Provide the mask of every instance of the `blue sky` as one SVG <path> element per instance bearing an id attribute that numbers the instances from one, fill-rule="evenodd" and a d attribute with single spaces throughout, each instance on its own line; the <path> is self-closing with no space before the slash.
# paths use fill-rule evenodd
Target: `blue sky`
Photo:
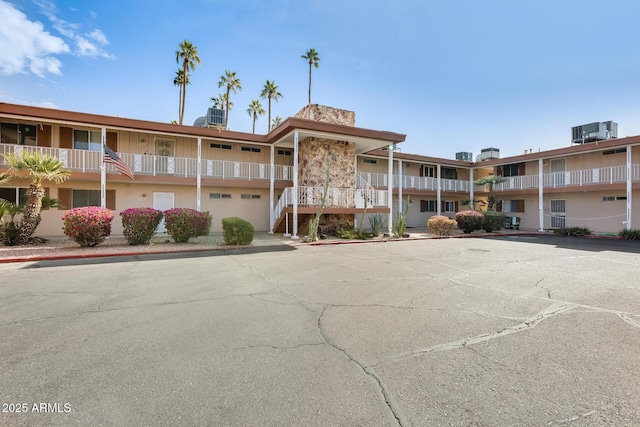
<path id="1" fill-rule="evenodd" d="M 184 122 L 189 125 L 211 105 L 210 98 L 223 91 L 216 86 L 226 68 L 237 72 L 244 89 L 230 98 L 235 106 L 228 122 L 231 130 L 251 132 L 251 119 L 245 111 L 253 98 L 257 100 L 266 79 L 275 81 L 284 97 L 272 107 L 272 116 L 291 117 L 307 103 L 308 65 L 300 56 L 312 46 L 320 53 L 319 69 L 313 69 L 312 102 L 356 111 L 356 126 L 408 134 L 401 151 L 452 159 L 457 151 L 470 151 L 477 155 L 482 147 L 500 147 L 502 156 L 521 154 L 525 149 L 546 150 L 570 145 L 570 127 L 595 121 L 613 120 L 619 123 L 619 136 L 640 135 L 640 32 L 636 29 L 640 11 L 640 2 L 628 0 L 454 0 L 269 0 L 136 1 L 0 0 L 0 101 L 165 122 L 178 118 L 178 88 L 173 85 L 178 44 L 186 38 L 196 46 L 203 64 L 190 76 Z M 264 115 L 256 123 L 256 133 L 265 133 L 268 121 Z"/>

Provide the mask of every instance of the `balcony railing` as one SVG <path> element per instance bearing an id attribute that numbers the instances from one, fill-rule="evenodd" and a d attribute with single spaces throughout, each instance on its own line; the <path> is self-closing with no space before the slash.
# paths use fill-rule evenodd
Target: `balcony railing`
<path id="1" fill-rule="evenodd" d="M 366 207 L 388 207 L 388 191 L 384 190 L 357 188 L 335 188 L 329 187 L 324 207 L 327 208 L 357 208 L 362 209 Z M 318 207 L 321 205 L 325 190 L 322 186 L 316 187 L 298 186 L 298 206 L 307 207 Z M 293 204 L 293 187 L 285 188 L 274 210 L 274 219 L 279 218 L 284 208 Z"/>
<path id="2" fill-rule="evenodd" d="M 558 188 L 570 186 L 586 186 L 600 184 L 625 183 L 627 178 L 626 166 L 612 166 L 599 168 L 549 173 L 543 174 L 543 182 L 544 188 Z M 494 190 L 500 191 L 519 189 L 527 189 L 538 188 L 539 175 L 525 175 L 521 176 L 508 177 L 506 182 L 494 185 Z M 632 181 L 640 181 L 640 165 L 636 164 L 632 166 Z"/>
<path id="3" fill-rule="evenodd" d="M 158 176 L 197 177 L 197 158 L 174 157 L 123 153 L 117 153 L 136 175 Z M 36 151 L 59 158 L 67 168 L 73 171 L 88 172 L 100 172 L 101 161 L 101 152 L 83 150 L 22 146 L 10 144 L 0 144 L 0 154 L 7 154 L 11 152 L 21 153 L 23 150 Z M 270 180 L 271 170 L 268 164 L 202 159 L 202 172 L 200 176 L 227 179 Z M 282 165 L 274 165 L 274 180 L 292 180 L 292 166 Z M 115 166 L 106 163 L 107 171 L 115 173 Z M 0 160 L 0 165 L 4 165 L 4 156 Z"/>
<path id="4" fill-rule="evenodd" d="M 403 175 L 402 179 L 403 189 L 429 190 L 436 191 L 438 187 L 438 179 L 431 177 L 421 177 L 417 176 Z M 449 192 L 469 192 L 469 182 L 463 180 L 441 179 L 441 190 Z M 361 172 L 357 174 L 364 180 L 368 182 L 374 187 L 383 188 L 388 186 L 388 175 L 380 173 L 363 173 Z M 399 177 L 394 174 L 393 188 L 399 188 Z"/>

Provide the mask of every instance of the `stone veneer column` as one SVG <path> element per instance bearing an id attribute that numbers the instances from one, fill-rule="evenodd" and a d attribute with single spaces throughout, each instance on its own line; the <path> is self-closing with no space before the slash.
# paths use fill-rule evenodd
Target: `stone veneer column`
<path id="1" fill-rule="evenodd" d="M 337 188 L 355 188 L 355 144 L 350 142 L 332 140 L 321 138 L 307 138 L 299 143 L 299 150 L 298 185 L 303 186 L 317 187 L 325 185 L 327 166 L 330 170 L 330 187 Z"/>

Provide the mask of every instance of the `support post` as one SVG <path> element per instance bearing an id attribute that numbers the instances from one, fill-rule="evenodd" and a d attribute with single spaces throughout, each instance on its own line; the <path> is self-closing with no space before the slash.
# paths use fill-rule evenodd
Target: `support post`
<path id="1" fill-rule="evenodd" d="M 398 163 L 398 174 L 399 178 L 398 195 L 399 193 L 398 200 L 398 214 L 401 215 L 404 213 L 403 210 L 403 162 L 399 158 Z"/>
<path id="2" fill-rule="evenodd" d="M 441 206 L 442 208 L 441 191 L 441 166 L 439 163 L 437 166 L 437 215 L 441 215 L 442 213 Z"/>
<path id="3" fill-rule="evenodd" d="M 539 174 L 538 178 L 539 182 L 539 231 L 544 231 L 544 208 L 543 210 L 544 202 L 544 198 L 543 187 L 544 183 L 543 176 L 543 159 L 539 159 L 538 164 L 539 170 Z"/>
<path id="4" fill-rule="evenodd" d="M 470 209 L 473 210 L 475 209 L 474 196 L 474 173 L 475 169 L 471 167 L 470 172 L 469 183 L 470 189 L 469 193 L 470 201 Z"/>
<path id="5" fill-rule="evenodd" d="M 633 174 L 632 165 L 632 146 L 628 145 L 626 153 L 626 191 L 627 195 L 626 206 L 626 230 L 632 230 L 632 193 L 633 195 L 632 186 Z"/>
<path id="6" fill-rule="evenodd" d="M 202 171 L 202 146 L 201 148 L 202 138 L 198 136 L 197 143 L 197 177 L 196 182 L 197 186 L 196 193 L 196 210 L 200 212 L 201 210 L 201 201 Z"/>
<path id="7" fill-rule="evenodd" d="M 393 144 L 388 145 L 388 206 L 389 210 L 388 219 L 388 232 L 389 236 L 393 236 L 393 222 L 392 201 L 393 179 Z"/>
<path id="8" fill-rule="evenodd" d="M 298 229 L 298 171 L 299 163 L 298 159 L 299 147 L 299 135 L 298 131 L 294 131 L 294 148 L 293 171 L 293 234 L 291 237 L 292 240 L 298 240 L 299 236 L 297 235 Z"/>
<path id="9" fill-rule="evenodd" d="M 106 146 L 106 128 L 102 126 L 101 133 L 101 139 L 102 143 L 101 150 L 101 207 L 106 209 L 106 166 L 104 160 L 105 151 L 104 147 Z"/>
<path id="10" fill-rule="evenodd" d="M 274 184 L 275 178 L 274 174 L 275 170 L 274 163 L 274 145 L 272 144 L 270 148 L 270 178 L 269 209 L 270 223 L 269 230 L 269 235 L 274 233 L 273 227 L 276 220 L 274 216 Z"/>

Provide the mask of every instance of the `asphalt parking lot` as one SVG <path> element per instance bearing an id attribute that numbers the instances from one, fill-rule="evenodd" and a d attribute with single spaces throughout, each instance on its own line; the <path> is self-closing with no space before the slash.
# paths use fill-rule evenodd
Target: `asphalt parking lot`
<path id="1" fill-rule="evenodd" d="M 411 425 L 434 426 L 640 426 L 640 243 L 541 236 L 519 237 L 428 240 L 344 245 L 267 247 L 244 250 L 99 259 L 0 264 L 0 425 L 122 425 L 185 426 L 208 425 L 254 426 L 289 425 L 348 426 Z"/>

